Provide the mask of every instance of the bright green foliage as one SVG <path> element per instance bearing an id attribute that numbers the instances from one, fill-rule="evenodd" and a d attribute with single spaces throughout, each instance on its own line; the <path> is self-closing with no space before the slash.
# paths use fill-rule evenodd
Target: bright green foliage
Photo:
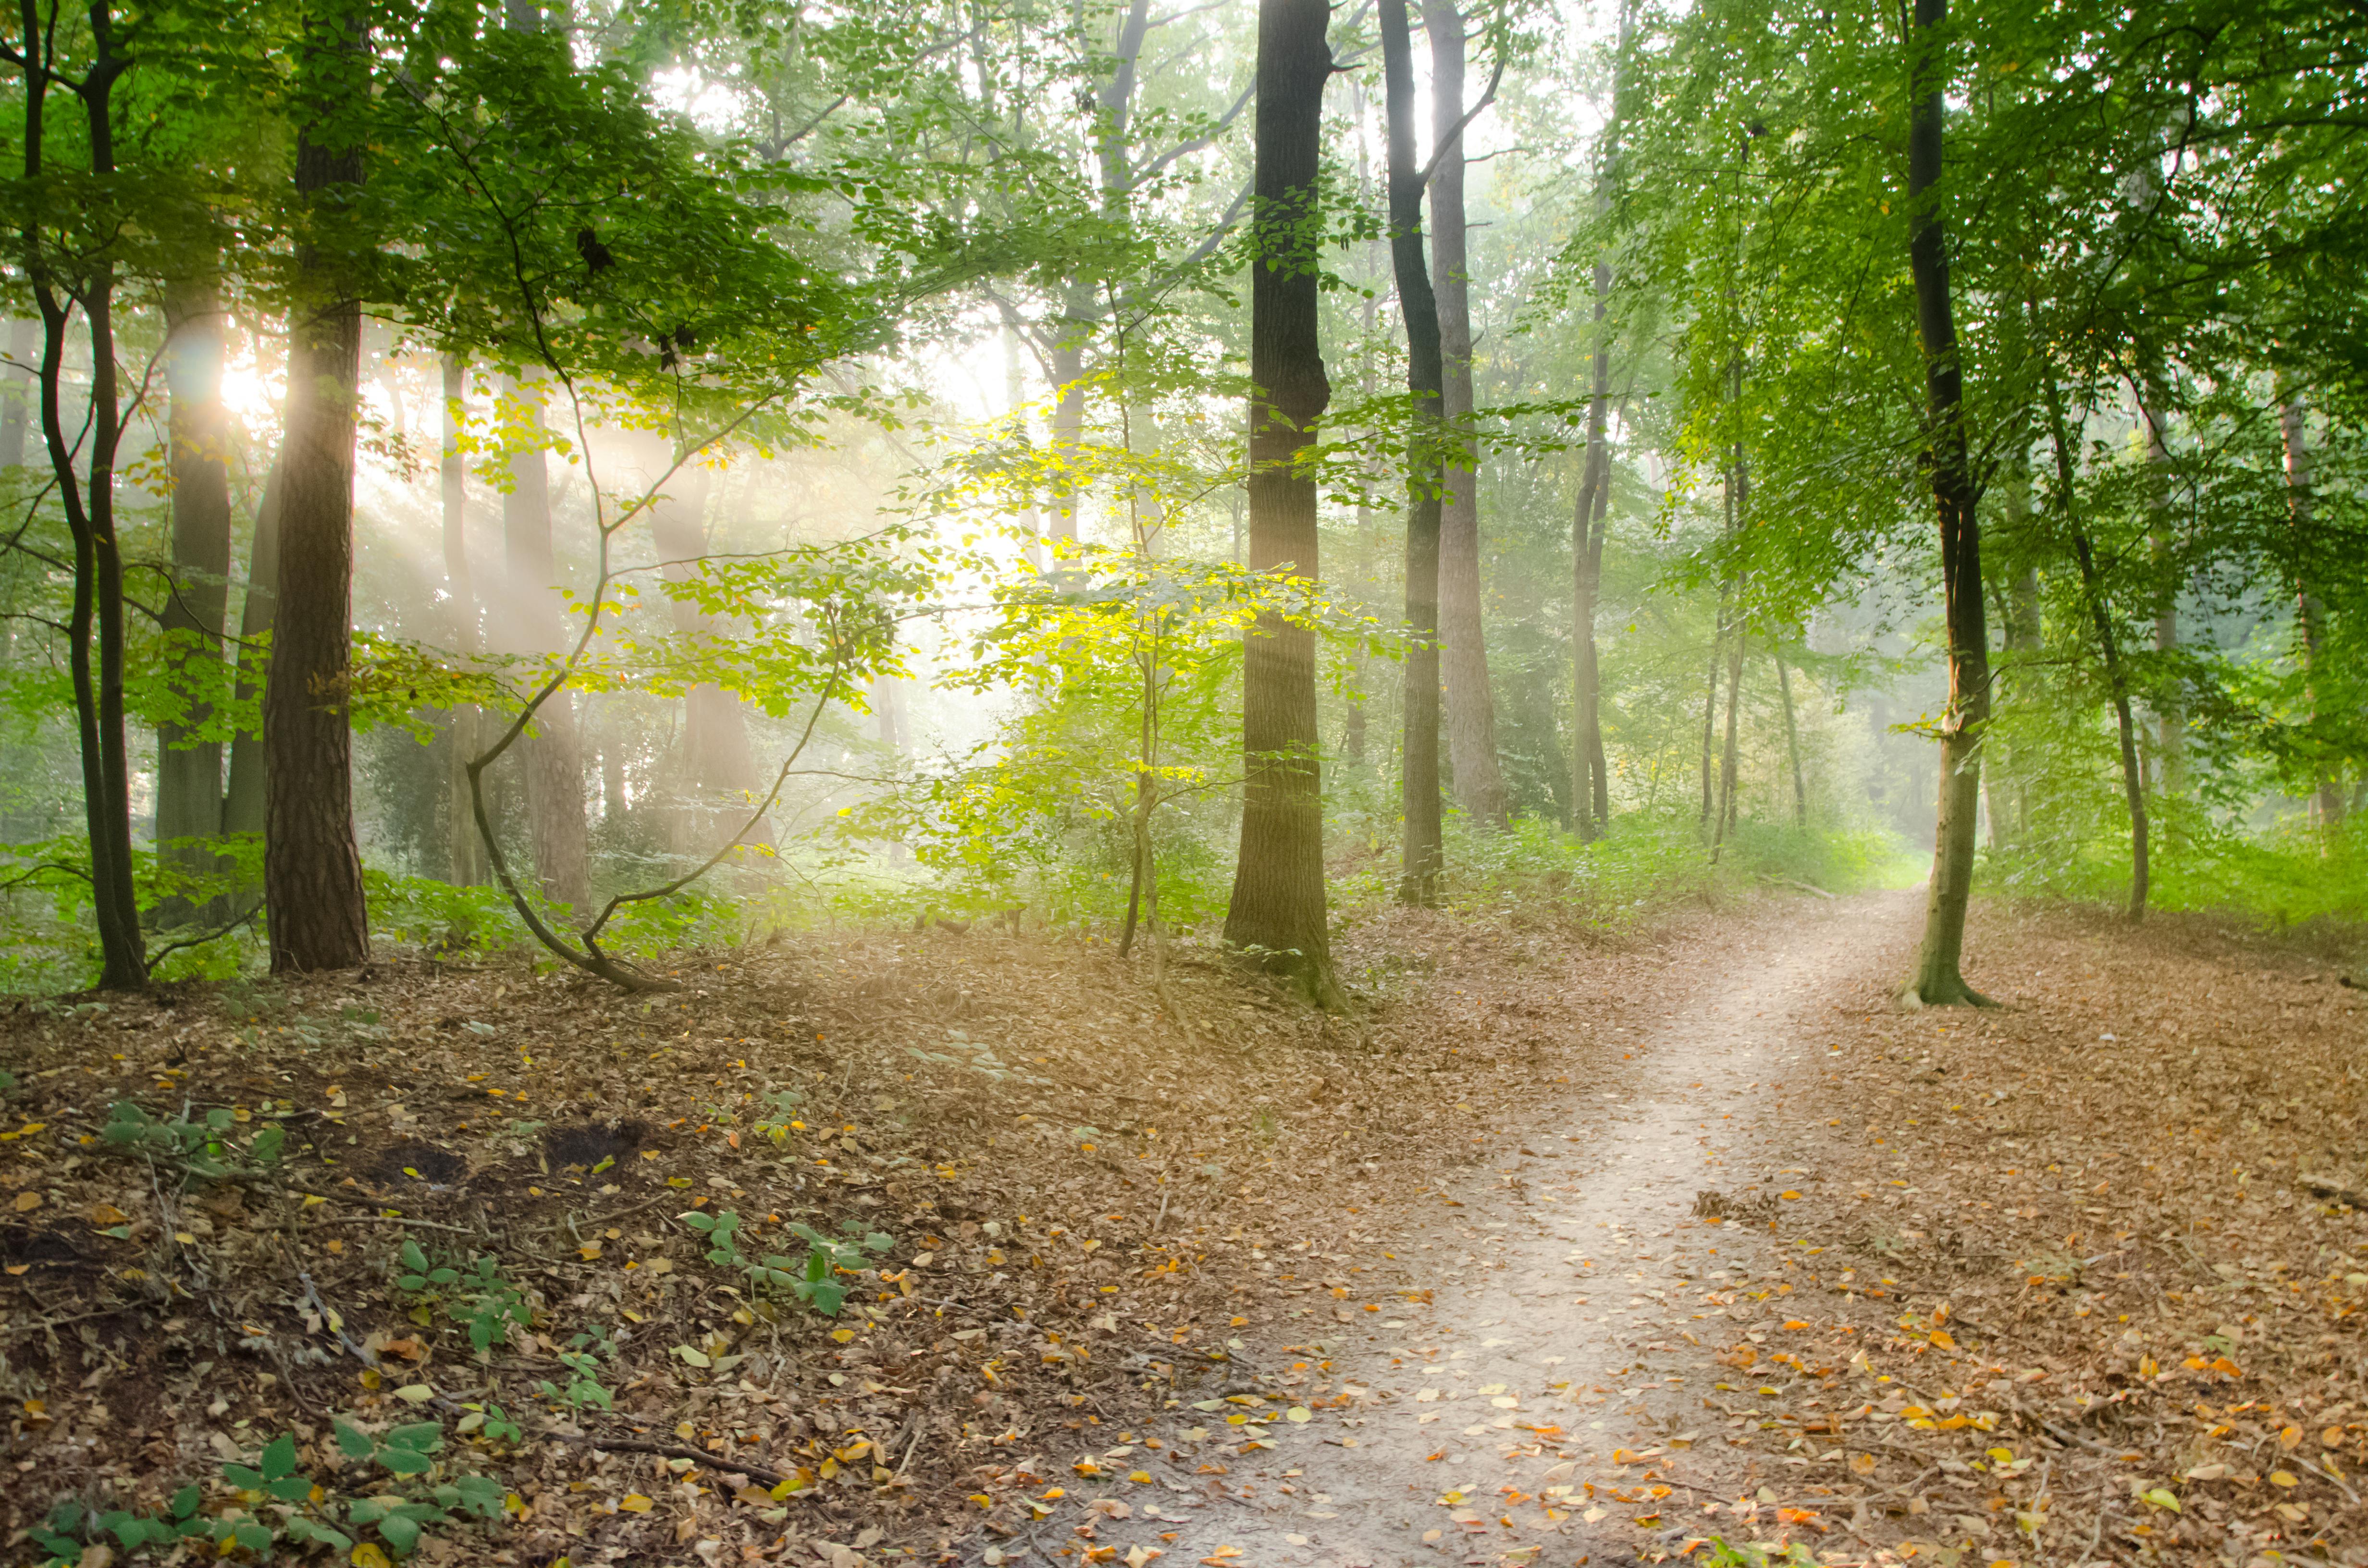
<path id="1" fill-rule="evenodd" d="M 742 1271 L 760 1293 L 793 1300 L 825 1316 L 837 1316 L 846 1299 L 847 1288 L 837 1278 L 841 1272 L 855 1272 L 894 1245 L 894 1237 L 880 1232 L 862 1233 L 860 1224 L 848 1221 L 846 1237 L 832 1238 L 803 1223 L 792 1222 L 787 1229 L 809 1246 L 802 1263 L 785 1255 L 768 1255 L 755 1260 L 743 1254 L 737 1239 L 742 1219 L 735 1210 L 724 1210 L 712 1215 L 693 1209 L 677 1217 L 709 1244 L 708 1260 L 719 1267 Z"/>
<path id="2" fill-rule="evenodd" d="M 100 1144 L 106 1152 L 147 1158 L 174 1166 L 188 1177 L 210 1180 L 278 1163 L 285 1148 L 286 1131 L 275 1122 L 266 1122 L 242 1140 L 235 1113 L 225 1107 L 209 1110 L 197 1121 L 157 1118 L 132 1100 L 116 1101 L 100 1131 Z"/>
<path id="3" fill-rule="evenodd" d="M 234 1460 L 223 1463 L 220 1476 L 230 1495 L 209 1509 L 204 1488 L 193 1483 L 178 1489 L 161 1515 L 93 1509 L 74 1500 L 61 1501 L 30 1533 L 47 1568 L 66 1568 L 84 1560 L 85 1543 L 109 1540 L 125 1551 L 166 1551 L 190 1540 L 210 1540 L 220 1556 L 240 1550 L 268 1562 L 279 1548 L 325 1547 L 340 1555 L 354 1549 L 358 1533 L 370 1526 L 394 1557 L 406 1556 L 416 1548 L 426 1529 L 459 1519 L 497 1520 L 507 1495 L 499 1482 L 475 1473 L 438 1480 L 443 1436 L 441 1423 L 431 1421 L 399 1426 L 379 1437 L 340 1419 L 334 1423 L 336 1445 L 345 1459 L 376 1464 L 393 1479 L 372 1483 L 372 1494 L 340 1501 L 298 1469 L 297 1442 L 292 1433 L 283 1433 L 266 1445 L 253 1465 Z"/>
<path id="4" fill-rule="evenodd" d="M 398 1288 L 421 1298 L 413 1312 L 414 1322 L 429 1322 L 439 1305 L 448 1316 L 464 1325 L 472 1348 L 483 1354 L 497 1342 L 507 1342 L 511 1325 L 526 1327 L 533 1315 L 524 1290 L 503 1276 L 497 1260 L 490 1255 L 478 1256 L 465 1271 L 448 1265 L 434 1265 L 417 1243 L 406 1237 L 400 1249 L 404 1272 L 394 1280 Z"/>

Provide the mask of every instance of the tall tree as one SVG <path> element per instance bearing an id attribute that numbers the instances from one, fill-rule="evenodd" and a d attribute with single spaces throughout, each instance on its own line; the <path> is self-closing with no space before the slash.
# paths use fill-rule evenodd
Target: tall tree
<path id="1" fill-rule="evenodd" d="M 1424 254 L 1422 211 L 1425 173 L 1417 159 L 1410 39 L 1405 0 L 1381 0 L 1379 17 L 1384 68 L 1389 233 L 1394 273 L 1407 339 L 1410 410 L 1407 441 L 1408 495 L 1406 537 L 1402 784 L 1403 856 L 1398 898 L 1419 906 L 1437 903 L 1443 863 L 1438 745 L 1440 723 L 1439 585 L 1441 514 L 1442 443 L 1440 424 L 1443 374 L 1440 319 Z"/>
<path id="2" fill-rule="evenodd" d="M 346 106 L 367 98 L 369 68 L 361 13 L 319 13 L 310 21 L 303 59 L 310 114 L 296 146 L 295 189 L 307 232 L 297 247 L 290 313 L 288 393 L 282 455 L 276 622 L 265 695 L 266 800 L 265 901 L 274 972 L 356 967 L 370 958 L 366 902 L 351 809 L 352 759 L 347 690 L 350 668 L 353 493 L 361 318 L 351 237 L 338 221 L 364 176 L 359 131 L 344 120 Z"/>
<path id="3" fill-rule="evenodd" d="M 1602 560 L 1609 509 L 1610 472 L 1608 438 L 1612 330 L 1610 315 L 1612 272 L 1606 233 L 1597 236 L 1599 249 L 1592 274 L 1594 339 L 1585 464 L 1573 521 L 1573 569 L 1574 720 L 1572 766 L 1572 813 L 1583 839 L 1592 842 L 1609 830 L 1609 788 L 1600 718 L 1600 667 L 1595 624 L 1600 596 Z M 1620 156 L 1622 72 L 1628 45 L 1629 9 L 1622 4 L 1614 48 L 1606 123 L 1599 151 L 1595 214 L 1598 225 L 1608 225 Z"/>
<path id="4" fill-rule="evenodd" d="M 474 658 L 482 650 L 473 574 L 468 555 L 466 517 L 466 476 L 463 448 L 467 363 L 458 354 L 445 354 L 439 359 L 444 415 L 439 470 L 439 494 L 449 619 L 453 650 L 464 658 Z M 457 886 L 477 886 L 485 881 L 487 873 L 483 847 L 473 824 L 465 763 L 478 751 L 478 709 L 463 703 L 451 711 L 448 739 L 447 814 L 450 878 Z"/>
<path id="5" fill-rule="evenodd" d="M 554 548 L 542 398 L 538 384 L 513 379 L 507 392 L 520 414 L 521 443 L 510 457 L 511 484 L 503 501 L 506 573 L 510 604 L 510 652 L 537 657 L 560 653 L 569 641 Z M 538 710 L 535 730 L 521 741 L 529 831 L 537 876 L 546 896 L 559 903 L 582 906 L 591 896 L 582 747 L 573 692 L 563 687 Z"/>
<path id="6" fill-rule="evenodd" d="M 1484 827 L 1507 826 L 1510 807 L 1499 759 L 1482 604 L 1476 455 L 1468 424 L 1474 408 L 1473 332 L 1470 314 L 1464 155 L 1466 46 L 1463 19 L 1454 0 L 1427 0 L 1423 16 L 1430 44 L 1435 166 L 1429 187 L 1432 261 L 1442 369 L 1439 415 L 1448 433 L 1440 521 L 1439 605 L 1448 733 L 1455 798 L 1468 815 Z"/>
<path id="7" fill-rule="evenodd" d="M 1962 376 L 1951 290 L 1946 220 L 1941 197 L 1948 0 L 1914 0 L 1913 23 L 1907 36 L 1909 89 L 1908 195 L 1913 215 L 1909 256 L 1926 386 L 1925 463 L 1936 508 L 1943 580 L 1949 678 L 1948 706 L 1942 720 L 1934 864 L 1929 885 L 1925 929 L 1908 994 L 1925 1006 L 1987 1003 L 1962 977 L 1962 952 L 1974 870 L 1980 781 L 1980 745 L 1990 705 L 1976 488 L 1965 426 Z"/>
<path id="8" fill-rule="evenodd" d="M 74 547 L 68 657 L 80 756 L 95 923 L 101 948 L 101 989 L 133 989 L 146 983 L 146 960 L 133 884 L 125 710 L 125 609 L 123 562 L 114 510 L 115 466 L 125 423 L 116 357 L 115 296 L 121 268 L 107 213 L 85 210 L 85 202 L 105 202 L 116 174 L 112 91 L 131 62 L 116 48 L 114 10 L 102 0 L 88 11 L 87 55 L 77 76 L 60 66 L 61 34 L 54 11 L 45 26 L 34 7 L 24 10 L 25 34 L 11 57 L 23 77 L 23 157 L 28 184 L 67 171 L 47 166 L 46 110 L 52 87 L 63 85 L 78 98 L 85 116 L 88 181 L 82 199 L 44 203 L 28 210 L 19 256 L 42 323 L 39 411 L 50 465 Z M 66 345 L 72 312 L 78 305 L 85 318 L 91 358 L 88 413 L 70 429 L 63 403 Z M 98 236 L 65 227 L 97 218 Z M 75 457 L 85 450 L 86 471 L 75 472 Z"/>
<path id="9" fill-rule="evenodd" d="M 2313 480 L 2305 407 L 2298 395 L 2289 393 L 2281 398 L 2279 412 L 2289 524 L 2294 544 L 2295 608 L 2307 707 L 2315 719 L 2318 710 L 2317 684 L 2323 673 L 2320 626 L 2325 613 L 2302 562 L 2314 519 Z M 2344 817 L 2344 794 L 2332 770 L 2322 766 L 2313 794 L 2313 811 L 2329 846 Z"/>
<path id="10" fill-rule="evenodd" d="M 160 858 L 188 875 L 203 877 L 216 869 L 214 842 L 222 831 L 223 747 L 199 733 L 211 714 L 199 693 L 213 688 L 223 656 L 231 553 L 231 517 L 224 414 L 221 395 L 224 346 L 223 319 L 215 278 L 210 273 L 167 282 L 163 300 L 167 335 L 165 355 L 171 469 L 172 573 L 161 617 L 174 687 L 190 710 L 158 725 L 155 822 Z M 200 913 L 185 898 L 173 898 L 158 910 L 159 924 L 186 922 Z"/>
<path id="11" fill-rule="evenodd" d="M 1259 0 L 1251 300 L 1248 565 L 1318 580 L 1316 484 L 1298 465 L 1331 395 L 1320 348 L 1318 266 L 1315 254 L 1323 93 L 1335 67 L 1326 35 L 1329 17 L 1327 0 Z M 1247 769 L 1238 855 L 1224 932 L 1228 943 L 1261 950 L 1271 964 L 1297 974 L 1321 1005 L 1337 1005 L 1326 924 L 1314 632 L 1278 613 L 1263 612 L 1245 645 L 1243 732 Z"/>

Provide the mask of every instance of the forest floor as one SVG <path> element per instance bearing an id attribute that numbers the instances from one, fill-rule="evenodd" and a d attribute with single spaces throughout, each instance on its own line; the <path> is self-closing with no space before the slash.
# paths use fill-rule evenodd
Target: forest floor
<path id="1" fill-rule="evenodd" d="M 29 1526 L 108 1543 L 60 1499 L 154 1518 L 225 1535 L 238 1523 L 298 1552 L 306 1521 L 350 1528 L 339 1499 L 410 1500 L 427 1562 L 1198 1562 L 1254 1568 L 1647 1562 L 1804 1549 L 1822 1562 L 2368 1562 L 2368 1148 L 2361 1135 L 2363 1001 L 2326 950 L 2199 921 L 2127 928 L 2078 912 L 1979 912 L 1967 966 L 1998 1009 L 1899 1014 L 1888 1002 L 1918 921 L 1912 893 L 1695 909 L 1617 940 L 1520 907 L 1481 916 L 1395 913 L 1350 926 L 1339 953 L 1366 1006 L 1350 1019 L 1316 1018 L 1220 964 L 1181 957 L 1166 1007 L 1103 946 L 985 931 L 857 936 L 709 959 L 675 995 L 629 999 L 503 958 L 97 1004 L 18 1004 L 0 1024 L 0 1058 L 17 1075 L 0 1152 L 0 1389 L 6 1401 L 6 1561 L 44 1561 Z M 836 1317 L 794 1302 L 809 1248 L 791 1225 L 842 1237 Z M 487 1477 L 491 1524 L 429 1486 Z M 315 1487 L 256 1485 L 285 1463 Z"/>

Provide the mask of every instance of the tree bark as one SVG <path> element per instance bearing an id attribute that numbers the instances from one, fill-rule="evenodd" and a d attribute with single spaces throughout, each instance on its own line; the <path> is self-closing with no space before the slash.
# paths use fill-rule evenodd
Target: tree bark
<path id="1" fill-rule="evenodd" d="M 1943 579 L 1950 685 L 1942 733 L 1934 861 L 1917 971 L 1906 990 L 1925 1006 L 1987 1003 L 1962 977 L 1962 953 L 1975 862 L 1982 741 L 1990 707 L 1986 614 L 1982 585 L 1976 490 L 1970 462 L 1948 262 L 1946 231 L 1936 187 L 1942 173 L 1945 59 L 1941 32 L 1949 0 L 1914 0 L 1914 23 L 1907 40 L 1911 80 L 1908 195 L 1918 210 L 1909 249 L 1927 387 L 1927 468 L 1936 507 Z"/>
<path id="2" fill-rule="evenodd" d="M 298 300 L 291 319 L 286 424 L 282 448 L 277 616 L 265 699 L 266 798 L 265 899 L 274 972 L 352 968 L 369 960 L 365 896 L 351 811 L 351 739 L 347 694 L 350 655 L 353 482 L 361 317 L 343 267 L 310 243 L 300 243 L 296 256 Z M 300 204 L 318 210 L 363 178 L 360 148 L 315 121 L 299 133 L 294 183 Z M 317 21 L 306 49 L 314 68 L 337 54 L 359 53 L 364 34 L 358 12 Z"/>
<path id="3" fill-rule="evenodd" d="M 2295 603 L 2305 678 L 2305 702 L 2314 718 L 2317 715 L 2317 680 L 2319 674 L 2321 607 L 2311 587 L 2307 561 L 2308 539 L 2314 523 L 2313 479 L 2305 406 L 2297 396 L 2288 395 L 2281 399 L 2280 415 L 2290 524 L 2294 548 Z M 2314 812 L 2329 849 L 2346 814 L 2343 790 L 2331 772 L 2321 772 L 2314 792 Z"/>
<path id="4" fill-rule="evenodd" d="M 482 652 L 473 576 L 467 551 L 465 465 L 461 447 L 466 391 L 466 363 L 457 355 L 446 354 L 440 360 L 444 418 L 439 479 L 443 557 L 447 576 L 448 609 L 453 650 L 466 659 Z M 461 705 L 450 712 L 448 744 L 447 812 L 450 878 L 456 886 L 482 886 L 489 876 L 482 843 L 474 826 L 466 767 L 480 746 L 479 710 L 472 705 Z"/>
<path id="5" fill-rule="evenodd" d="M 1444 373 L 1440 320 L 1424 255 L 1421 169 L 1416 147 L 1411 48 L 1405 0 L 1381 0 L 1379 21 L 1383 57 L 1388 141 L 1388 218 L 1394 273 L 1407 339 L 1411 407 L 1407 450 L 1409 498 L 1406 533 L 1404 745 L 1402 763 L 1403 858 L 1398 896 L 1403 903 L 1435 905 L 1443 862 L 1438 744 L 1440 723 L 1439 583 L 1441 519 L 1442 437 L 1440 421 Z"/>
<path id="6" fill-rule="evenodd" d="M 167 339 L 164 359 L 169 399 L 173 576 L 161 618 L 175 686 L 184 692 L 212 687 L 223 658 L 231 538 L 225 421 L 221 398 L 223 345 L 222 316 L 212 276 L 168 283 L 165 292 Z M 155 833 L 160 860 L 189 876 L 207 877 L 218 870 L 217 841 L 222 830 L 222 746 L 219 741 L 196 739 L 193 732 L 211 719 L 211 705 L 193 699 L 187 722 L 168 721 L 158 727 Z M 218 920 L 219 911 L 177 895 L 164 900 L 155 915 L 160 926 Z"/>
<path id="7" fill-rule="evenodd" d="M 1455 800 L 1482 829 L 1501 829 L 1509 824 L 1509 802 L 1499 759 L 1482 604 L 1475 446 L 1466 428 L 1474 408 L 1473 339 L 1470 317 L 1464 157 L 1462 145 L 1466 56 L 1463 19 L 1454 0 L 1427 0 L 1422 10 L 1430 45 L 1435 167 L 1430 187 L 1432 268 L 1443 371 L 1438 415 L 1446 427 L 1452 460 L 1443 465 L 1438 574 L 1447 724 Z"/>
<path id="8" fill-rule="evenodd" d="M 2156 521 L 2150 536 L 2157 566 L 2168 575 L 2175 531 L 2169 490 L 2171 462 L 2162 413 L 2155 406 L 2142 406 L 2140 412 L 2146 440 L 2149 505 Z M 2186 723 L 2183 707 L 2172 694 L 2165 697 L 2157 713 L 2157 753 L 2160 789 L 2165 796 L 2178 796 L 2185 790 Z M 2179 646 L 2178 586 L 2167 580 L 2158 585 L 2159 597 L 2155 619 L 2154 643 L 2157 654 L 2173 654 Z M 2178 819 L 2174 812 L 2166 824 L 2166 836 L 2175 835 Z"/>
<path id="9" fill-rule="evenodd" d="M 1323 92 L 1334 67 L 1326 34 L 1330 12 L 1325 0 L 1259 0 L 1258 51 L 1251 312 L 1251 378 L 1248 556 L 1251 569 L 1319 580 L 1316 483 L 1295 466 L 1330 398 L 1319 338 L 1318 279 L 1314 236 L 1301 232 L 1316 214 Z M 1244 681 L 1245 782 L 1240 845 L 1224 937 L 1231 944 L 1258 950 L 1270 966 L 1295 974 L 1320 1006 L 1338 1006 L 1326 927 L 1314 633 L 1275 614 L 1264 612 L 1246 642 Z"/>
<path id="10" fill-rule="evenodd" d="M 1782 650 L 1781 639 L 1771 637 L 1770 651 L 1777 671 L 1785 726 L 1788 759 L 1794 795 L 1796 826 L 1806 827 L 1808 820 L 1804 777 L 1800 749 L 1794 704 L 1790 686 L 1787 664 Z"/>
<path id="11" fill-rule="evenodd" d="M 22 260 L 43 325 L 39 398 L 45 447 L 74 547 L 68 663 L 83 781 L 94 915 L 101 952 L 100 989 L 137 989 L 146 983 L 146 960 L 133 882 L 124 682 L 125 660 L 123 568 L 114 514 L 115 462 L 123 429 L 112 310 L 117 276 L 111 253 L 104 252 L 71 281 L 61 278 L 39 229 L 28 227 Z M 110 90 L 129 62 L 112 50 L 112 10 L 99 3 L 89 9 L 95 58 L 74 90 L 85 113 L 89 173 L 102 183 L 114 173 Z M 18 63 L 25 79 L 24 163 L 28 180 L 43 174 L 45 107 L 51 85 L 47 35 L 35 34 L 30 12 Z M 62 407 L 66 334 L 74 302 L 84 310 L 92 358 L 89 413 L 84 427 L 69 434 Z M 86 474 L 75 474 L 74 458 L 88 443 Z M 78 247 L 70 238 L 61 254 L 71 256 Z"/>
<path id="12" fill-rule="evenodd" d="M 1610 328 L 1607 321 L 1611 272 L 1608 260 L 1599 260 L 1595 268 L 1595 343 L 1586 460 L 1573 527 L 1574 585 L 1573 598 L 1574 681 L 1573 812 L 1583 841 L 1593 841 L 1609 831 L 1608 780 L 1603 772 L 1600 713 L 1600 668 L 1595 625 L 1600 594 L 1601 564 L 1610 484 L 1607 422 L 1610 392 Z M 1599 214 L 1609 204 L 1599 198 Z"/>
<path id="13" fill-rule="evenodd" d="M 559 903 L 582 906 L 591 899 L 582 747 L 573 691 L 563 686 L 537 711 L 535 731 L 521 738 L 530 839 L 537 876 L 545 896 Z M 505 555 L 517 653 L 543 656 L 564 652 L 568 631 L 560 595 L 550 506 L 547 453 L 538 438 L 532 447 L 511 454 L 512 486 L 504 498 Z M 543 425 L 540 391 L 513 381 L 509 394 L 529 405 L 529 424 L 539 436 Z"/>

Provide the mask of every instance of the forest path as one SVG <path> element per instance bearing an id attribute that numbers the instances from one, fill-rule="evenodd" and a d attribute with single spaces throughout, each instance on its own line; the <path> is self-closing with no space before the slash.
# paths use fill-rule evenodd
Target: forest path
<path id="1" fill-rule="evenodd" d="M 1458 1167 L 1433 1196 L 1378 1236 L 1431 1301 L 1390 1305 L 1379 1320 L 1336 1309 L 1335 1319 L 1374 1324 L 1296 1348 L 1253 1347 L 1303 1367 L 1328 1354 L 1333 1385 L 1360 1392 L 1350 1408 L 1264 1426 L 1271 1449 L 1247 1449 L 1224 1417 L 1258 1407 L 1188 1408 L 1160 1439 L 1199 1460 L 1199 1473 L 1162 1466 L 1167 1500 L 1144 1506 L 1149 1488 L 1127 1488 L 1132 1517 L 1099 1521 L 1095 1547 L 1116 1546 L 1116 1561 L 1204 1562 L 1247 1568 L 1382 1568 L 1421 1562 L 1628 1562 L 1637 1550 L 1717 1529 L 1705 1512 L 1772 1479 L 1714 1457 L 1706 1445 L 1726 1417 L 1703 1407 L 1724 1369 L 1713 1358 L 1724 1340 L 1783 1314 L 1772 1291 L 1790 1292 L 1769 1228 L 1693 1217 L 1698 1191 L 1772 1205 L 1784 1175 L 1787 1128 L 1813 1123 L 1820 1063 L 1807 1061 L 1800 1026 L 1870 973 L 1905 971 L 1917 893 L 1893 892 L 1787 906 L 1778 917 L 1738 921 L 1731 943 L 1694 943 L 1651 1001 L 1666 1020 L 1644 1035 L 1625 1081 L 1590 1076 L 1570 1028 L 1572 1091 L 1543 1096 L 1510 1171 Z M 1718 1333 L 1671 1295 L 1729 1285 L 1738 1291 Z M 1036 1538 L 1036 1550 L 1076 1561 L 1084 1543 L 1059 1540 L 1076 1516 L 1060 1512 Z M 1614 1462 L 1644 1451 L 1654 1479 Z M 998 1549 L 1000 1562 L 1026 1561 L 1017 1541 Z M 1116 1468 L 1152 1458 L 1139 1448 Z"/>

